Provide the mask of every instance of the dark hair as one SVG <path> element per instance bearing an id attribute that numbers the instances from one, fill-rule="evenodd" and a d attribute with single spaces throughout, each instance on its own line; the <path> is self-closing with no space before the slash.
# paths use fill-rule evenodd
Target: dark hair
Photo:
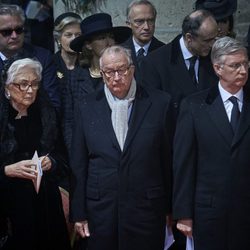
<path id="1" fill-rule="evenodd" d="M 198 31 L 204 21 L 205 20 L 209 17 L 210 17 L 214 19 L 213 15 L 208 11 L 206 10 L 198 10 L 194 12 L 193 12 L 185 17 L 182 24 L 182 34 L 183 36 L 188 33 L 192 34 L 192 35 L 196 36 L 198 35 Z"/>

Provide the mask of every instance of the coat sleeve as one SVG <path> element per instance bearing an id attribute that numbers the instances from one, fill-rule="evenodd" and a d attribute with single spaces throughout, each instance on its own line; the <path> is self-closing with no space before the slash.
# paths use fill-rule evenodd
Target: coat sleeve
<path id="1" fill-rule="evenodd" d="M 192 115 L 192 103 L 188 103 L 185 99 L 182 103 L 176 129 L 174 140 L 173 173 L 174 178 L 173 189 L 173 215 L 174 219 L 193 219 L 194 202 L 195 183 L 197 152 L 197 144 L 196 140 L 194 123 Z"/>

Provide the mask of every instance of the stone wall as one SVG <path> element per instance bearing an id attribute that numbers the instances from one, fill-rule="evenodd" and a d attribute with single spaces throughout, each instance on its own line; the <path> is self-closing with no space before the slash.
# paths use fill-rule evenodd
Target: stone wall
<path id="1" fill-rule="evenodd" d="M 156 25 L 156 31 L 155 35 L 161 40 L 167 43 L 175 37 L 181 30 L 181 24 L 184 16 L 188 14 L 192 11 L 195 0 L 152 0 L 153 4 L 155 5 L 158 12 L 157 20 Z M 125 14 L 127 5 L 132 1 L 126 0 L 95 0 L 95 5 L 89 5 L 89 10 L 83 12 L 78 8 L 69 10 L 77 12 L 83 17 L 84 17 L 96 12 L 106 12 L 112 15 L 114 25 L 126 25 L 125 23 L 126 19 Z M 250 0 L 238 0 L 238 8 L 235 14 L 235 31 L 239 40 L 244 41 L 247 33 L 248 27 L 250 23 Z M 64 5 L 62 0 L 54 0 L 54 16 L 56 17 L 67 10 Z M 68 1 L 72 3 L 72 0 L 68 0 Z"/>

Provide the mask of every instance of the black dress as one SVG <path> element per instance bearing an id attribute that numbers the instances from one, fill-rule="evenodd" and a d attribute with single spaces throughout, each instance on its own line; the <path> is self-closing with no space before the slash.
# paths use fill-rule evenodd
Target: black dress
<path id="1" fill-rule="evenodd" d="M 0 108 L 1 116 L 0 122 L 1 132 L 0 150 L 1 178 L 1 186 L 4 191 L 3 199 L 5 210 L 5 216 L 9 217 L 11 228 L 11 234 L 10 249 L 43 250 L 56 250 L 54 249 L 66 250 L 70 249 L 69 240 L 63 211 L 61 198 L 57 183 L 56 176 L 60 169 L 59 155 L 55 147 L 57 137 L 56 118 L 55 112 L 50 106 L 45 97 L 38 96 L 36 102 L 29 107 L 27 116 L 20 119 L 15 119 L 17 113 L 9 104 L 7 100 L 3 98 Z M 31 159 L 36 149 L 39 156 L 49 153 L 52 164 L 51 170 L 43 173 L 40 189 L 38 195 L 35 190 L 32 181 L 18 178 L 12 178 L 4 176 L 3 170 L 6 165 L 17 162 L 21 160 Z"/>

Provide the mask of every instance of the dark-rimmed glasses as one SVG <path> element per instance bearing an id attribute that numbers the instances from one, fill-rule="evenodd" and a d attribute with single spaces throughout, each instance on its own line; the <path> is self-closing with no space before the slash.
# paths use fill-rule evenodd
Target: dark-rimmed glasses
<path id="1" fill-rule="evenodd" d="M 38 90 L 40 86 L 40 82 L 36 81 L 35 81 L 31 83 L 27 82 L 13 83 L 11 83 L 21 91 L 27 91 L 31 86 L 32 90 Z"/>
<path id="2" fill-rule="evenodd" d="M 114 78 L 116 73 L 121 77 L 127 75 L 128 72 L 131 66 L 130 64 L 129 66 L 125 68 L 121 68 L 116 70 L 109 70 L 105 71 L 101 70 L 102 73 L 108 78 Z"/>
<path id="3" fill-rule="evenodd" d="M 24 31 L 24 27 L 17 27 L 14 29 L 6 29 L 0 30 L 0 34 L 4 37 L 8 37 L 12 35 L 13 31 L 14 32 L 18 35 L 22 34 Z"/>

